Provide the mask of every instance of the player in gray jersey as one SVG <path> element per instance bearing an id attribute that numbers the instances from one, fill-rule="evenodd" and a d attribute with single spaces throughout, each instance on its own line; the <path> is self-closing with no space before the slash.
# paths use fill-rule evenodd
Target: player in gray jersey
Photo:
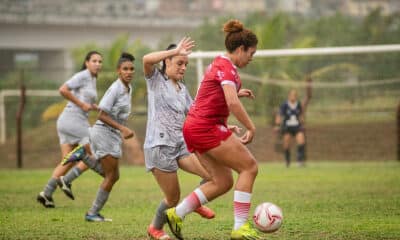
<path id="1" fill-rule="evenodd" d="M 79 144 L 84 144 L 88 142 L 89 138 L 88 127 L 89 129 L 88 112 L 97 109 L 96 102 L 97 98 L 96 83 L 97 76 L 102 66 L 102 55 L 96 51 L 87 52 L 81 71 L 77 73 L 70 79 L 63 84 L 59 89 L 60 93 L 68 102 L 66 106 L 57 121 L 57 130 L 61 149 L 62 159 Z M 37 199 L 44 207 L 51 208 L 55 207 L 52 195 L 58 184 L 69 197 L 75 199 L 72 194 L 70 185 L 63 185 L 61 182 L 63 175 L 75 165 L 72 163 L 66 165 L 58 164 L 54 170 L 51 177 L 41 193 L 38 194 Z M 73 177 L 77 177 L 88 168 L 84 163 L 78 163 L 73 169 Z"/>
<path id="2" fill-rule="evenodd" d="M 103 207 L 107 200 L 114 184 L 119 180 L 119 167 L 118 160 L 122 154 L 121 148 L 122 142 L 122 137 L 126 139 L 133 137 L 134 135 L 133 131 L 126 127 L 126 122 L 131 112 L 131 100 L 132 88 L 130 84 L 133 77 L 134 69 L 133 62 L 134 58 L 131 54 L 123 53 L 120 58 L 117 65 L 118 79 L 110 86 L 101 100 L 98 107 L 100 112 L 97 120 L 93 127 L 89 130 L 90 134 L 90 143 L 85 146 L 81 145 L 75 149 L 64 159 L 63 164 L 69 164 L 81 160 L 92 169 L 104 177 L 92 206 L 86 214 L 85 219 L 90 222 L 111 221 L 103 217 L 99 212 Z M 92 151 L 87 151 L 88 147 Z"/>
<path id="3" fill-rule="evenodd" d="M 182 82 L 188 62 L 188 56 L 194 46 L 194 42 L 189 38 L 183 38 L 178 45 L 172 44 L 165 51 L 153 52 L 148 54 L 143 57 L 144 72 L 147 85 L 148 99 L 148 114 L 146 134 L 144 146 L 145 162 L 147 171 L 151 171 L 157 182 L 163 192 L 165 197 L 161 202 L 157 210 L 154 218 L 152 222 L 148 227 L 147 232 L 152 239 L 171 239 L 163 230 L 163 227 L 166 222 L 164 211 L 169 208 L 175 206 L 179 202 L 180 194 L 180 189 L 177 174 L 177 169 L 180 168 L 190 173 L 196 174 L 206 180 L 210 178 L 207 172 L 201 165 L 195 155 L 189 153 L 183 138 L 182 129 L 185 118 L 191 104 L 192 100 L 185 86 Z M 206 218 L 214 218 L 214 212 L 206 207 L 202 206 L 196 211 L 202 216 Z M 156 63 L 163 62 L 162 69 L 156 68 Z"/>

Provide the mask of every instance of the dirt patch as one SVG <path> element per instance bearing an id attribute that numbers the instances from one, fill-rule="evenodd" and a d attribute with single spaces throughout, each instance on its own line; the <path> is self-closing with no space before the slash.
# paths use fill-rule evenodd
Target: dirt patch
<path id="1" fill-rule="evenodd" d="M 315 160 L 354 161 L 361 161 L 394 160 L 396 157 L 396 128 L 395 123 L 363 123 L 361 124 L 322 125 L 308 126 L 306 132 L 307 143 L 306 147 L 307 155 L 307 160 Z M 250 148 L 259 161 L 270 160 L 274 160 L 283 161 L 283 154 L 280 150 L 280 141 L 279 136 L 272 131 L 270 127 L 262 128 L 259 126 L 255 142 L 251 144 Z M 295 159 L 295 145 L 293 141 L 292 158 Z"/>

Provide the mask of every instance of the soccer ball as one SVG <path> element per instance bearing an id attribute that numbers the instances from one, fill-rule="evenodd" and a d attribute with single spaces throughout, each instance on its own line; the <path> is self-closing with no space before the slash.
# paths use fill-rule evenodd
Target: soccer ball
<path id="1" fill-rule="evenodd" d="M 276 205 L 272 203 L 266 202 L 257 206 L 254 213 L 253 220 L 256 227 L 261 231 L 267 233 L 271 233 L 277 231 L 280 227 L 282 223 L 283 219 L 282 210 Z"/>

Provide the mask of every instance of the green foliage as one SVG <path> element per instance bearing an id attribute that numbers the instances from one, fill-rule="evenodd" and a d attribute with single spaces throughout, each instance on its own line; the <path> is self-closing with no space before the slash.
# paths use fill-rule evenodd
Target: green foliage
<path id="1" fill-rule="evenodd" d="M 353 18 L 339 13 L 329 16 L 324 16 L 317 18 L 281 13 L 270 15 L 263 13 L 254 13 L 243 19 L 246 27 L 255 31 L 259 39 L 258 49 L 307 48 L 316 47 L 398 43 L 400 34 L 400 14 L 383 15 L 381 9 L 376 9 L 367 16 L 362 18 Z M 400 77 L 400 53 L 353 55 L 295 57 L 265 58 L 255 58 L 251 64 L 241 71 L 252 76 L 256 76 L 266 80 L 278 80 L 303 81 L 306 75 L 310 75 L 315 78 L 313 82 L 334 82 L 359 81 L 395 78 Z M 145 54 L 154 50 L 138 40 L 133 42 L 129 39 L 128 34 L 121 34 L 110 45 L 101 46 L 92 41 L 72 50 L 72 56 L 75 63 L 74 70 L 78 71 L 81 67 L 86 53 L 91 50 L 97 50 L 103 54 L 103 71 L 99 74 L 98 83 L 99 98 L 103 95 L 105 91 L 117 77 L 116 68 L 117 61 L 122 51 L 130 52 L 136 57 L 135 66 L 136 70 L 134 79 L 132 83 L 134 87 L 133 99 L 135 110 L 145 109 L 146 101 L 146 88 L 143 73 L 142 58 Z M 189 35 L 196 41 L 196 50 L 224 50 L 224 35 L 222 31 L 222 24 L 234 16 L 225 16 L 212 20 L 207 20 Z M 44 78 L 40 72 L 26 69 L 18 72 L 4 72 L 0 74 L 0 89 L 18 89 L 22 77 L 24 83 L 28 89 L 57 89 L 62 82 Z M 245 87 L 251 87 L 257 94 L 257 98 L 254 103 L 244 102 L 252 113 L 263 114 L 269 114 L 285 98 L 288 89 L 280 87 L 266 85 L 262 86 L 245 81 Z M 194 95 L 197 88 L 197 81 L 195 61 L 191 61 L 184 80 Z M 334 96 L 341 100 L 342 96 L 354 102 L 353 89 L 345 89 L 336 95 L 332 93 L 320 94 L 321 98 L 320 102 L 326 102 L 332 105 L 335 101 L 324 98 Z M 40 122 L 40 113 L 47 108 L 32 104 L 32 109 L 26 109 L 28 115 L 33 117 L 28 121 L 30 126 Z M 173 39 L 171 35 L 167 35 L 159 41 L 159 49 L 164 49 Z M 13 116 L 9 114 L 7 118 L 8 127 L 13 125 Z M 388 91 L 398 91 L 400 86 L 393 84 Z M 363 93 L 358 95 L 363 97 L 368 96 Z"/>
<path id="2" fill-rule="evenodd" d="M 261 234 L 266 239 L 388 239 L 400 239 L 400 187 L 399 162 L 388 162 L 337 163 L 329 162 L 316 163 L 311 161 L 306 168 L 285 168 L 283 163 L 260 164 L 258 176 L 255 183 L 250 214 L 260 202 L 273 202 L 282 208 L 284 219 L 281 229 L 274 234 Z M 102 212 L 104 216 L 112 218 L 113 222 L 95 224 L 86 222 L 83 217 L 95 197 L 101 178 L 90 170 L 75 181 L 73 189 L 76 198 L 73 202 L 57 189 L 54 195 L 56 209 L 45 209 L 36 202 L 34 198 L 48 180 L 50 169 L 38 170 L 0 170 L 0 177 L 0 237 L 4 239 L 147 239 L 146 228 L 150 222 L 158 205 L 162 198 L 162 194 L 152 175 L 145 172 L 143 167 L 121 167 L 120 179 L 113 189 L 109 199 Z M 183 233 L 186 239 L 227 239 L 233 226 L 232 190 L 221 197 L 216 199 L 207 205 L 216 211 L 216 218 L 212 220 L 201 219 L 197 214 L 190 214 L 185 219 Z M 194 190 L 200 179 L 196 176 L 179 172 L 182 197 Z"/>
<path id="3" fill-rule="evenodd" d="M 151 51 L 151 49 L 138 40 L 131 42 L 129 40 L 128 34 L 119 35 L 109 46 L 104 47 L 100 47 L 93 43 L 89 43 L 79 48 L 77 48 L 72 51 L 76 69 L 80 69 L 82 63 L 87 52 L 91 50 L 97 50 L 103 55 L 103 66 L 102 71 L 99 75 L 97 82 L 98 94 L 101 97 L 107 89 L 118 77 L 116 69 L 117 67 L 117 62 L 122 52 L 128 52 L 135 56 L 135 76 L 132 84 L 134 88 L 134 101 L 143 101 L 146 89 L 143 79 L 143 72 L 142 57 L 147 53 Z"/>

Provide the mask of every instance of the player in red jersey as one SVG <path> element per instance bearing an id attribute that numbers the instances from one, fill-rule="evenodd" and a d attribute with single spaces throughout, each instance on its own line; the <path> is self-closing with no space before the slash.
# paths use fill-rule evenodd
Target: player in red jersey
<path id="1" fill-rule="evenodd" d="M 238 98 L 245 97 L 254 98 L 252 91 L 247 89 L 241 89 L 241 83 L 237 68 L 243 68 L 251 61 L 256 49 L 258 40 L 253 32 L 243 27 L 242 23 L 237 20 L 230 20 L 224 26 L 225 38 L 226 54 L 215 58 L 207 70 L 199 89 L 195 100 L 189 112 L 183 128 L 183 134 L 189 150 L 197 155 L 201 163 L 210 173 L 212 180 L 198 187 L 177 206 L 166 211 L 167 219 L 171 230 L 178 239 L 183 239 L 181 230 L 184 217 L 200 206 L 228 192 L 233 186 L 232 169 L 239 174 L 235 187 L 234 198 L 234 209 L 235 223 L 230 239 L 258 239 L 258 233 L 248 222 L 248 218 L 252 189 L 258 170 L 257 162 L 245 145 L 251 142 L 255 133 L 255 126 Z M 230 111 L 247 130 L 240 138 L 232 134 L 232 130 L 228 127 L 227 122 Z"/>

